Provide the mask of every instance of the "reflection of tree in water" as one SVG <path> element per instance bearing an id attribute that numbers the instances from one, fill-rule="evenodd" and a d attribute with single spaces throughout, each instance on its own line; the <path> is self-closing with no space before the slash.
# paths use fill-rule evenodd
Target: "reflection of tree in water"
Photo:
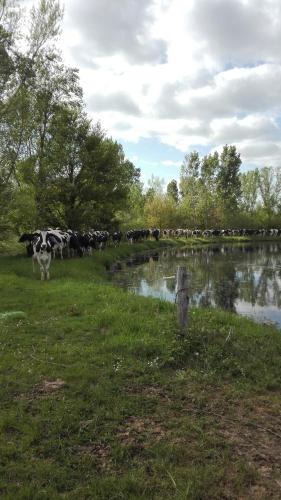
<path id="1" fill-rule="evenodd" d="M 176 279 L 166 279 L 166 286 L 168 290 L 172 293 L 175 293 L 176 285 Z"/>
<path id="2" fill-rule="evenodd" d="M 238 297 L 238 293 L 239 281 L 236 276 L 236 271 L 234 265 L 224 262 L 221 270 L 223 275 L 222 279 L 214 282 L 214 297 L 215 303 L 218 308 L 221 308 L 232 312 L 236 312 L 235 305 L 235 301 Z"/>
<path id="3" fill-rule="evenodd" d="M 156 292 L 160 295 L 167 290 L 169 298 L 174 296 L 175 290 L 175 276 L 178 265 L 186 265 L 188 272 L 189 295 L 191 304 L 198 305 L 206 307 L 212 305 L 235 312 L 235 302 L 238 298 L 246 303 L 263 306 L 273 304 L 281 308 L 281 248 L 280 243 L 266 244 L 255 243 L 252 245 L 225 245 L 212 247 L 165 250 L 161 253 L 150 256 L 145 256 L 142 261 L 142 266 L 135 267 L 136 262 L 131 262 L 132 268 L 128 276 L 131 284 L 137 289 L 140 283 L 144 281 Z"/>
<path id="4" fill-rule="evenodd" d="M 257 304 L 262 307 L 271 304 L 281 307 L 280 287 L 281 283 L 279 267 L 280 265 L 278 253 L 280 247 L 275 244 L 263 248 L 259 248 L 257 252 L 239 266 L 240 276 L 239 297 L 246 302 L 250 302 L 253 306 Z"/>
<path id="5" fill-rule="evenodd" d="M 270 303 L 279 307 L 281 306 L 280 293 L 280 279 L 277 270 L 271 268 L 270 266 L 274 264 L 268 262 L 268 267 L 263 267 L 257 285 L 256 289 L 257 295 L 257 305 L 264 306 L 270 304 Z"/>

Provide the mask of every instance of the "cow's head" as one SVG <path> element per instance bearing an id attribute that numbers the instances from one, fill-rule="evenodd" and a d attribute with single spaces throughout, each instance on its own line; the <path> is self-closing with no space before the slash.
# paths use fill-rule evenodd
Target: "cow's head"
<path id="1" fill-rule="evenodd" d="M 51 241 L 49 235 L 48 231 L 40 231 L 40 234 L 39 234 L 35 244 L 36 250 L 37 253 L 42 252 L 40 253 L 47 252 L 51 252 L 53 246 Z"/>

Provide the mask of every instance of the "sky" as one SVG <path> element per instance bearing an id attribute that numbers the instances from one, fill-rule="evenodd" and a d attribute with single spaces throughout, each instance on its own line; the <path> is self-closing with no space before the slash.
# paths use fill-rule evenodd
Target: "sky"
<path id="1" fill-rule="evenodd" d="M 60 45 L 65 63 L 78 68 L 87 111 L 94 123 L 100 121 L 107 134 L 122 144 L 126 155 L 141 171 L 144 184 L 153 175 L 164 179 L 166 183 L 179 177 L 180 167 L 186 154 L 196 149 L 203 156 L 215 150 L 220 151 L 224 144 L 235 144 L 243 160 L 242 171 L 257 167 L 281 165 L 281 0 L 64 0 L 65 10 Z"/>

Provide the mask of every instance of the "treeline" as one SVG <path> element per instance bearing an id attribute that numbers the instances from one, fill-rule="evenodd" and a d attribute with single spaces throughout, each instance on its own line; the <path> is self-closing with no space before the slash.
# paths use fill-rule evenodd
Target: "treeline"
<path id="1" fill-rule="evenodd" d="M 30 228 L 53 226 L 80 228 L 86 227 L 103 228 L 118 226 L 117 210 L 126 210 L 130 188 L 139 178 L 139 171 L 125 156 L 121 145 L 107 136 L 99 124 L 93 125 L 85 112 L 82 91 L 77 70 L 65 66 L 56 47 L 63 13 L 58 0 L 40 0 L 37 8 L 33 8 L 27 24 L 30 28 L 27 35 L 21 25 L 22 13 L 18 5 L 12 0 L 0 0 L 0 232 L 2 236 L 10 230 L 20 232 Z"/>
<path id="2" fill-rule="evenodd" d="M 32 9 L 28 21 L 29 31 L 22 27 L 22 13 L 15 0 L 0 0 L 0 237 L 10 232 L 20 233 L 31 228 L 56 227 L 79 229 L 89 228 L 104 229 L 154 227 L 167 228 L 280 227 L 281 204 L 280 200 L 281 182 L 280 170 L 267 167 L 241 174 L 241 158 L 235 147 L 226 145 L 220 155 L 216 152 L 201 158 L 196 150 L 185 156 L 181 170 L 179 183 L 175 180 L 171 181 L 165 190 L 160 179 L 152 178 L 148 190 L 139 182 L 140 172 L 125 156 L 121 145 L 106 135 L 99 124 L 93 124 L 86 113 L 77 69 L 65 67 L 56 45 L 63 13 L 58 0 L 39 0 L 37 8 Z"/>
<path id="3" fill-rule="evenodd" d="M 132 187 L 130 196 L 131 202 L 131 209 L 127 217 L 127 223 L 138 225 L 158 226 L 162 228 L 218 228 L 231 227 L 258 228 L 281 227 L 281 168 L 265 167 L 242 173 L 241 168 L 242 161 L 234 145 L 225 145 L 221 153 L 215 152 L 201 158 L 196 150 L 185 156 L 181 169 L 179 183 L 173 179 L 164 191 L 163 182 L 159 178 L 153 177 L 150 181 L 150 187 L 146 190 L 139 184 Z"/>

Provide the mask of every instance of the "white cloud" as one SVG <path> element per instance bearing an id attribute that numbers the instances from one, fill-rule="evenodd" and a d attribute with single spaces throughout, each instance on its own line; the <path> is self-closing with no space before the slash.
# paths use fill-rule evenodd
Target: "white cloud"
<path id="1" fill-rule="evenodd" d="M 169 167 L 181 167 L 182 163 L 183 162 L 177 161 L 167 160 L 163 160 L 161 163 L 161 165 Z"/>
<path id="2" fill-rule="evenodd" d="M 277 164 L 280 158 L 281 88 L 281 4 L 278 0 L 190 0 L 186 3 L 181 0 L 125 0 L 121 3 L 110 0 L 84 0 L 78 4 L 76 0 L 67 0 L 62 43 L 64 56 L 67 63 L 79 66 L 82 84 L 88 109 L 94 121 L 100 120 L 104 128 L 115 138 L 137 143 L 140 138 L 156 138 L 164 144 L 173 146 L 184 154 L 191 148 L 217 149 L 225 143 L 236 144 L 244 162 Z"/>
<path id="3" fill-rule="evenodd" d="M 137 105 L 130 96 L 123 92 L 116 92 L 109 94 L 92 94 L 90 98 L 88 98 L 87 102 L 90 112 L 91 110 L 98 111 L 104 111 L 109 110 L 114 111 L 118 111 L 125 114 L 134 115 L 139 115 L 140 111 Z"/>
<path id="4" fill-rule="evenodd" d="M 69 25 L 75 22 L 76 30 L 80 32 L 81 37 L 80 50 L 76 52 L 76 58 L 78 63 L 85 64 L 85 50 L 89 59 L 100 56 L 111 56 L 115 54 L 123 54 L 130 63 L 134 64 L 137 62 L 142 63 L 146 62 L 155 63 L 160 63 L 164 61 L 166 57 L 166 45 L 164 41 L 153 36 L 152 31 L 154 21 L 153 2 L 150 0 L 124 0 L 120 3 L 112 0 L 84 0 L 78 3 L 77 0 L 69 0 L 67 7 L 67 13 Z"/>
<path id="5" fill-rule="evenodd" d="M 281 3 L 277 0 L 250 1 L 232 0 L 196 0 L 186 19 L 187 29 L 194 39 L 201 42 L 205 55 L 223 65 L 231 63 L 235 65 L 251 64 L 258 61 L 281 62 L 280 46 L 281 40 Z"/>

